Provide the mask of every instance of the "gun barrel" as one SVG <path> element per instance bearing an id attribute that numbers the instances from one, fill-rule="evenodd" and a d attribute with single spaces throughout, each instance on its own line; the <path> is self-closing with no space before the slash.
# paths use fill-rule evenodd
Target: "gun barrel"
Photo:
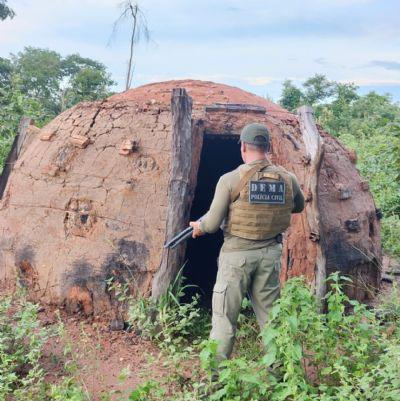
<path id="1" fill-rule="evenodd" d="M 174 237 L 164 245 L 164 248 L 173 248 L 185 239 L 189 238 L 192 235 L 193 229 L 192 227 L 189 227 L 182 231 Z"/>
<path id="2" fill-rule="evenodd" d="M 182 236 L 178 239 L 172 244 L 170 245 L 170 249 L 172 249 L 174 248 L 181 243 L 192 236 L 193 228 L 192 230 L 188 232 L 184 235 Z"/>
<path id="3" fill-rule="evenodd" d="M 192 227 L 188 227 L 179 233 L 164 245 L 164 248 L 170 248 L 172 249 L 185 240 L 191 237 L 193 232 L 193 228 Z M 205 216 L 201 216 L 197 221 L 201 221 L 201 219 Z"/>

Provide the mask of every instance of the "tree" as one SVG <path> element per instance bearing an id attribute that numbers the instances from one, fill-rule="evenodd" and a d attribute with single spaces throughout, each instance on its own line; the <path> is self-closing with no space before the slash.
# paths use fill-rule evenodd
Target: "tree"
<path id="1" fill-rule="evenodd" d="M 14 76 L 10 81 L 6 83 L 7 87 L 3 86 L 0 86 L 0 174 L 10 149 L 20 121 L 21 117 L 28 114 L 38 125 L 45 123 L 50 117 L 46 113 L 41 104 L 36 100 L 27 96 L 21 89 L 18 76 Z"/>
<path id="2" fill-rule="evenodd" d="M 334 94 L 335 84 L 327 79 L 324 75 L 319 74 L 315 74 L 314 76 L 305 81 L 303 85 L 304 90 L 304 95 L 306 103 L 310 105 L 313 105 L 324 100 L 325 100 Z"/>
<path id="3" fill-rule="evenodd" d="M 20 77 L 21 90 L 30 97 L 37 100 L 41 103 L 48 114 L 55 115 L 80 101 L 100 99 L 106 97 L 110 94 L 110 86 L 114 84 L 105 66 L 100 62 L 87 58 L 82 57 L 78 54 L 67 55 L 64 59 L 59 53 L 50 50 L 31 47 L 26 47 L 23 51 L 11 57 L 13 73 Z"/>
<path id="4" fill-rule="evenodd" d="M 21 80 L 21 89 L 31 97 L 36 99 L 44 105 L 46 109 L 55 113 L 59 112 L 59 97 L 61 81 L 63 77 L 61 66 L 61 56 L 57 52 L 45 49 L 30 47 L 26 47 L 23 51 L 11 56 L 14 67 L 15 73 L 18 74 Z"/>
<path id="5" fill-rule="evenodd" d="M 333 100 L 327 104 L 318 105 L 315 109 L 316 116 L 325 129 L 326 129 L 333 135 L 338 136 L 344 131 L 349 129 L 352 118 L 352 105 L 359 97 L 357 93 L 358 87 L 352 83 L 334 83 L 333 94 L 332 96 Z"/>
<path id="6" fill-rule="evenodd" d="M 11 19 L 15 16 L 15 12 L 7 5 L 7 0 L 0 0 L 0 20 L 4 20 L 7 18 L 11 18 Z"/>
<path id="7" fill-rule="evenodd" d="M 337 96 L 337 100 L 344 103 L 349 104 L 353 101 L 359 98 L 357 91 L 359 87 L 353 83 L 339 83 L 335 82 L 334 85 L 334 92 Z"/>
<path id="8" fill-rule="evenodd" d="M 291 80 L 288 79 L 284 81 L 283 86 L 281 98 L 279 102 L 284 108 L 290 111 L 294 111 L 301 105 L 304 100 L 304 96 L 301 90 L 294 85 Z"/>
<path id="9" fill-rule="evenodd" d="M 97 61 L 93 60 L 89 58 L 85 58 L 77 54 L 73 54 L 65 57 L 61 62 L 61 68 L 64 76 L 73 76 L 83 69 L 90 68 L 102 71 L 107 71 L 105 65 Z"/>
<path id="10" fill-rule="evenodd" d="M 78 54 L 73 54 L 64 58 L 61 63 L 61 68 L 63 77 L 66 82 L 62 92 L 61 101 L 61 111 L 81 101 L 96 100 L 102 99 L 110 95 L 110 86 L 115 85 L 108 72 L 105 65 L 97 61 L 87 58 L 82 57 Z"/>
<path id="11" fill-rule="evenodd" d="M 0 57 L 0 89 L 3 88 L 7 87 L 11 84 L 11 80 L 13 69 L 12 63 L 9 59 L 3 58 Z"/>
<path id="12" fill-rule="evenodd" d="M 109 86 L 113 84 L 113 82 L 109 77 L 109 75 L 101 70 L 92 68 L 86 67 L 76 73 L 71 79 L 70 86 L 66 89 L 64 99 L 63 109 L 70 107 L 75 104 L 82 101 L 90 101 L 102 99 L 106 97 L 110 94 L 109 90 Z"/>
<path id="13" fill-rule="evenodd" d="M 124 21 L 129 20 L 131 25 L 131 29 L 129 53 L 125 89 L 127 90 L 131 87 L 133 76 L 134 65 L 133 61 L 134 47 L 143 37 L 147 43 L 150 39 L 150 35 L 146 19 L 144 14 L 136 2 L 129 0 L 125 0 L 121 5 L 122 12 L 114 24 L 112 33 L 112 37 L 115 35 L 119 27 Z"/>

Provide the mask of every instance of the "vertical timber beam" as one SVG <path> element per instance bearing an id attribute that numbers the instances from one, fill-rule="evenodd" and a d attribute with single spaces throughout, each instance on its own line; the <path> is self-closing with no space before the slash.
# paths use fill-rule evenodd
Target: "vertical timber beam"
<path id="1" fill-rule="evenodd" d="M 188 95 L 185 89 L 179 88 L 175 88 L 172 92 L 171 104 L 172 124 L 171 166 L 168 199 L 168 204 L 166 224 L 166 239 L 171 238 L 187 227 L 190 215 L 191 202 L 193 195 L 191 180 L 192 164 L 193 155 L 192 122 L 191 116 L 192 112 L 192 100 Z M 162 258 L 161 264 L 153 279 L 152 290 L 152 298 L 157 299 L 167 291 L 169 285 L 181 267 L 184 258 L 186 246 L 181 245 L 173 249 L 165 249 Z"/>
<path id="2" fill-rule="evenodd" d="M 318 205 L 318 180 L 324 153 L 324 144 L 315 123 L 313 109 L 308 106 L 302 106 L 297 111 L 301 131 L 306 150 L 310 161 L 308 169 L 307 180 L 305 188 L 310 201 L 306 203 L 306 212 L 311 234 L 310 238 L 316 243 L 317 251 L 317 255 L 315 269 L 315 292 L 317 297 L 321 300 L 325 296 L 326 290 L 326 258 L 320 237 L 321 229 L 320 215 Z"/>
<path id="3" fill-rule="evenodd" d="M 21 152 L 23 144 L 24 144 L 28 129 L 30 124 L 32 124 L 32 120 L 27 117 L 23 117 L 20 122 L 19 126 L 18 131 L 15 137 L 10 151 L 8 155 L 2 172 L 0 176 L 0 199 L 2 198 L 8 181 L 9 176 Z"/>

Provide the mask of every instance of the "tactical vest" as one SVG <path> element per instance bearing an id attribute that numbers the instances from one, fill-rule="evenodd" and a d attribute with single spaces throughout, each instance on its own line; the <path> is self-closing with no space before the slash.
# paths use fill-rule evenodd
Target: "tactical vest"
<path id="1" fill-rule="evenodd" d="M 266 161 L 257 164 L 247 172 L 241 173 L 241 178 L 237 187 L 233 189 L 231 196 L 231 201 L 227 221 L 225 227 L 225 231 L 230 234 L 239 237 L 252 240 L 264 240 L 272 238 L 283 232 L 289 227 L 292 209 L 294 205 L 292 180 L 289 174 L 284 168 L 271 165 Z"/>

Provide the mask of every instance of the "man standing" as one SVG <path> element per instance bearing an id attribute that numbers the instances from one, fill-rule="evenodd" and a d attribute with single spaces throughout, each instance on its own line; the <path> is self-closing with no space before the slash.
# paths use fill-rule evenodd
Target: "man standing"
<path id="1" fill-rule="evenodd" d="M 261 124 L 253 123 L 244 127 L 240 135 L 241 155 L 244 163 L 234 170 L 222 176 L 217 184 L 215 194 L 210 209 L 200 222 L 190 222 L 195 238 L 204 234 L 216 232 L 221 225 L 224 233 L 224 242 L 220 252 L 217 277 L 213 291 L 212 308 L 212 327 L 210 338 L 218 341 L 218 360 L 230 358 L 234 342 L 237 321 L 243 298 L 248 293 L 260 327 L 262 330 L 272 303 L 279 297 L 280 289 L 279 284 L 280 262 L 282 250 L 282 233 L 289 227 L 291 214 L 301 212 L 304 207 L 304 198 L 295 176 L 279 166 L 272 165 L 267 158 L 270 142 L 268 128 Z"/>

